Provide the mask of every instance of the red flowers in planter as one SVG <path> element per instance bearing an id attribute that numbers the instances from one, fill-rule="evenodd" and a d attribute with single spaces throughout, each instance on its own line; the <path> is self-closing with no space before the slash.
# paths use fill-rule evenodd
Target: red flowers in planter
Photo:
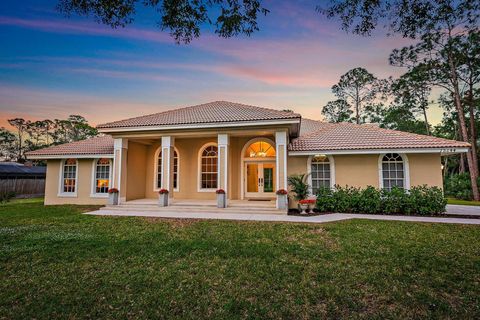
<path id="1" fill-rule="evenodd" d="M 168 194 L 169 192 L 167 189 L 163 188 L 159 190 L 158 193 L 161 194 Z"/>
<path id="2" fill-rule="evenodd" d="M 299 203 L 302 204 L 315 204 L 316 200 L 314 199 L 303 199 L 305 200 L 300 200 Z"/>
<path id="3" fill-rule="evenodd" d="M 288 193 L 288 191 L 284 189 L 280 189 L 276 191 L 276 194 L 279 195 L 287 195 Z"/>
<path id="4" fill-rule="evenodd" d="M 110 188 L 109 190 L 108 188 L 108 193 L 110 194 L 119 193 L 119 190 L 116 188 Z"/>
<path id="5" fill-rule="evenodd" d="M 225 194 L 225 190 L 223 189 L 217 189 L 216 192 L 216 194 Z"/>

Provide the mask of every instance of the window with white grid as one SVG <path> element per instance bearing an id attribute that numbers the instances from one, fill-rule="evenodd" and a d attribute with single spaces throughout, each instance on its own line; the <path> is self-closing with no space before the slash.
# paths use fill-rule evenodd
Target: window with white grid
<path id="1" fill-rule="evenodd" d="M 311 162 L 311 172 L 312 190 L 312 194 L 316 194 L 319 189 L 324 188 L 331 188 L 331 172 L 330 163 L 328 157 L 324 156 L 319 156 L 313 158 Z"/>
<path id="2" fill-rule="evenodd" d="M 211 145 L 205 148 L 202 152 L 201 157 L 201 189 L 217 189 L 217 171 L 218 151 L 217 146 Z"/>
<path id="3" fill-rule="evenodd" d="M 77 163 L 76 159 L 68 159 L 64 161 L 62 176 L 62 192 L 65 193 L 75 193 L 76 191 L 77 169 Z"/>
<path id="4" fill-rule="evenodd" d="M 157 160 L 157 188 L 161 188 L 162 176 L 162 150 L 160 150 L 159 153 Z M 174 189 L 178 189 L 178 164 L 179 160 L 178 155 L 176 150 L 174 150 L 174 162 L 173 181 Z"/>
<path id="5" fill-rule="evenodd" d="M 394 187 L 403 188 L 405 187 L 405 166 L 403 158 L 399 154 L 395 153 L 388 153 L 383 156 L 382 161 L 382 170 L 383 188 L 389 190 L 390 190 Z"/>
<path id="6" fill-rule="evenodd" d="M 100 159 L 96 161 L 95 170 L 95 193 L 100 194 L 107 194 L 110 184 L 110 173 L 111 163 L 110 159 Z"/>

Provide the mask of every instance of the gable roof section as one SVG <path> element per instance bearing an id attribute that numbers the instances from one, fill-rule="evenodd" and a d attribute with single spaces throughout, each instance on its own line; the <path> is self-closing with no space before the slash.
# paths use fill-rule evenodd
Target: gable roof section
<path id="1" fill-rule="evenodd" d="M 224 123 L 250 122 L 259 121 L 282 120 L 296 119 L 300 120 L 301 116 L 299 114 L 271 109 L 260 107 L 225 101 L 216 101 L 209 103 L 166 111 L 154 114 L 127 119 L 98 125 L 97 128 L 102 129 L 144 127 L 149 127 L 183 125 Z"/>
<path id="2" fill-rule="evenodd" d="M 315 151 L 319 152 L 338 151 L 365 150 L 384 150 L 417 149 L 436 149 L 467 148 L 470 146 L 468 143 L 440 138 L 380 128 L 376 125 L 366 124 L 360 125 L 349 123 L 327 123 L 318 121 L 317 125 L 310 122 L 314 120 L 307 120 L 305 126 L 303 124 L 306 119 L 302 119 L 301 136 L 293 140 L 289 146 L 289 150 L 295 152 L 311 152 Z"/>
<path id="3" fill-rule="evenodd" d="M 114 152 L 114 139 L 110 136 L 100 136 L 85 140 L 53 146 L 42 149 L 31 151 L 26 153 L 27 157 L 32 159 L 53 158 L 69 155 L 78 157 L 95 155 L 100 156 L 113 156 Z"/>

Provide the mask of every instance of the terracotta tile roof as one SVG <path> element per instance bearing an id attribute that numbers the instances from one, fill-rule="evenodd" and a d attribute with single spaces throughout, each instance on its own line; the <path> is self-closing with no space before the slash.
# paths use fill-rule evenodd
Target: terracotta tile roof
<path id="1" fill-rule="evenodd" d="M 317 152 L 343 150 L 388 149 L 440 148 L 462 148 L 469 147 L 468 143 L 427 136 L 380 128 L 374 125 L 359 125 L 348 123 L 329 123 L 307 119 L 301 119 L 301 136 L 293 140 L 289 147 L 289 151 L 313 151 Z M 114 145 L 113 137 L 107 135 L 90 139 L 46 148 L 34 151 L 28 152 L 26 157 L 45 156 L 78 155 L 113 155 Z"/>
<path id="2" fill-rule="evenodd" d="M 154 114 L 127 119 L 99 125 L 96 128 L 111 128 L 128 127 L 172 125 L 210 123 L 251 121 L 268 120 L 293 119 L 302 117 L 298 114 L 254 106 L 224 101 L 216 101 L 214 102 L 188 107 L 176 109 Z"/>
<path id="3" fill-rule="evenodd" d="M 113 155 L 114 151 L 114 139 L 110 136 L 100 136 L 85 140 L 69 143 L 48 147 L 46 148 L 28 152 L 26 153 L 27 157 L 44 156 L 71 155 Z"/>
<path id="4" fill-rule="evenodd" d="M 362 125 L 347 123 L 327 123 L 318 121 L 318 124 L 307 123 L 305 127 L 301 126 L 301 136 L 293 140 L 289 147 L 290 151 L 319 151 L 342 150 L 383 149 L 439 148 L 463 148 L 471 146 L 468 143 L 429 136 L 379 128 L 378 126 L 366 124 Z M 302 122 L 307 119 L 302 119 Z M 318 129 L 311 129 L 315 127 Z"/>
<path id="5" fill-rule="evenodd" d="M 327 127 L 333 126 L 336 124 L 321 121 L 308 119 L 306 118 L 301 118 L 300 134 L 298 135 L 302 136 L 319 130 L 324 129 Z"/>

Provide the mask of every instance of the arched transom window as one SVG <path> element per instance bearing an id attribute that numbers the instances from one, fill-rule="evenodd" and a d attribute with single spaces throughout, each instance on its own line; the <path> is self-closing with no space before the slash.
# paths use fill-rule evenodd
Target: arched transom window
<path id="1" fill-rule="evenodd" d="M 269 143 L 264 141 L 253 142 L 246 150 L 244 154 L 245 158 L 256 158 L 275 157 L 276 155 L 275 148 Z"/>
<path id="2" fill-rule="evenodd" d="M 400 154 L 394 153 L 388 153 L 383 156 L 382 161 L 382 180 L 384 189 L 390 190 L 394 187 L 405 188 L 405 164 L 404 160 Z"/>
<path id="3" fill-rule="evenodd" d="M 107 194 L 110 184 L 111 163 L 110 159 L 103 158 L 97 160 L 95 164 L 95 188 L 94 192 L 98 194 Z"/>
<path id="4" fill-rule="evenodd" d="M 77 163 L 76 159 L 67 159 L 63 162 L 62 175 L 62 193 L 75 193 L 76 191 L 77 173 Z"/>
<path id="5" fill-rule="evenodd" d="M 312 194 L 316 194 L 319 189 L 324 188 L 331 188 L 331 164 L 328 157 L 324 155 L 319 156 L 314 156 L 311 161 L 311 178 Z"/>
<path id="6" fill-rule="evenodd" d="M 200 176 L 200 189 L 217 189 L 217 168 L 218 154 L 218 150 L 217 146 L 213 145 L 208 145 L 210 146 L 205 147 L 201 153 L 200 166 L 201 166 L 200 171 L 201 169 Z"/>
<path id="7" fill-rule="evenodd" d="M 173 185 L 175 190 L 178 190 L 178 176 L 179 160 L 177 150 L 174 150 L 174 162 L 173 181 Z M 162 150 L 160 149 L 157 159 L 157 181 L 156 186 L 159 190 L 161 188 L 162 178 Z"/>

